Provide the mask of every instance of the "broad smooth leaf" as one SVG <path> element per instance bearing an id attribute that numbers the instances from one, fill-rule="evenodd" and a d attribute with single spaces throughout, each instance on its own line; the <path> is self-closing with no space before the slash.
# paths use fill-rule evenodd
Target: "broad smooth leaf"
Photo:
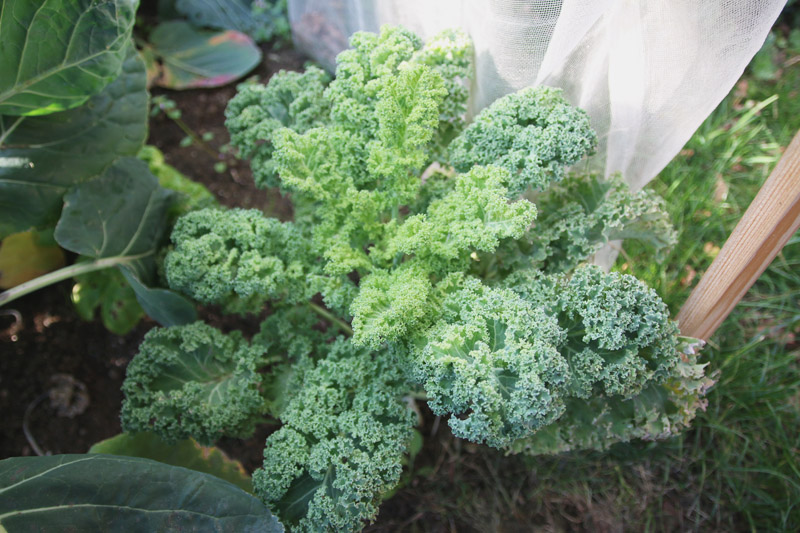
<path id="1" fill-rule="evenodd" d="M 84 104 L 89 97 L 99 92 L 119 74 L 130 38 L 138 0 L 2 0 L 0 8 L 0 115 L 42 115 L 73 108 Z"/>
<path id="2" fill-rule="evenodd" d="M 162 188 L 145 163 L 133 157 L 126 157 L 118 160 L 97 179 L 81 184 L 65 196 L 62 214 L 55 231 L 55 238 L 62 247 L 79 254 L 94 258 L 121 257 L 126 264 L 143 261 L 152 257 L 159 246 L 164 233 L 167 214 L 175 193 Z"/>
<path id="3" fill-rule="evenodd" d="M 147 106 L 146 77 L 143 64 L 131 44 L 121 75 L 82 107 L 44 117 L 18 117 L 0 116 L 0 239 L 9 234 L 55 223 L 61 208 L 63 195 L 68 188 L 98 175 L 120 156 L 135 155 L 142 146 L 147 134 Z"/>
<path id="4" fill-rule="evenodd" d="M 165 327 L 188 324 L 197 320 L 197 313 L 195 307 L 188 299 L 177 293 L 167 289 L 149 287 L 142 282 L 139 275 L 131 268 L 124 266 L 119 269 L 133 290 L 140 305 L 149 316 Z"/>
<path id="5" fill-rule="evenodd" d="M 175 325 L 188 323 L 197 319 L 193 305 L 183 297 L 166 289 L 151 289 L 144 284 L 151 282 L 155 272 L 155 254 L 161 245 L 169 210 L 177 196 L 175 192 L 162 188 L 149 170 L 147 164 L 136 158 L 128 157 L 120 159 L 99 178 L 79 185 L 64 197 L 65 203 L 61 218 L 56 227 L 55 238 L 62 247 L 86 257 L 109 260 L 109 266 L 118 266 L 130 284 L 141 307 L 153 318 L 163 325 Z"/>
<path id="6" fill-rule="evenodd" d="M 283 531 L 283 527 L 261 502 L 235 485 L 211 475 L 180 467 L 163 464 L 147 459 L 98 454 L 9 458 L 0 462 L 0 531 L 157 531 L 202 531 L 270 533 Z"/>
<path id="7" fill-rule="evenodd" d="M 55 243 L 50 235 L 49 242 L 45 239 L 40 238 L 39 232 L 29 231 L 8 236 L 0 242 L 0 288 L 5 289 L 10 288 L 62 267 L 65 261 L 64 253 Z"/>
<path id="8" fill-rule="evenodd" d="M 261 53 L 250 37 L 237 31 L 212 32 L 198 29 L 185 22 L 173 21 L 160 24 L 150 35 L 150 50 L 161 62 L 161 74 L 154 80 L 157 85 L 173 89 L 186 89 L 202 87 L 218 87 L 240 78 L 255 67 L 261 59 Z"/>
<path id="9" fill-rule="evenodd" d="M 251 480 L 239 461 L 230 459 L 223 451 L 216 447 L 208 447 L 202 446 L 191 438 L 179 441 L 173 444 L 169 444 L 153 433 L 147 432 L 134 433 L 123 433 L 95 444 L 90 448 L 89 453 L 97 453 L 138 457 L 150 459 L 174 466 L 179 466 L 214 475 L 230 482 L 251 493 L 253 489 Z"/>

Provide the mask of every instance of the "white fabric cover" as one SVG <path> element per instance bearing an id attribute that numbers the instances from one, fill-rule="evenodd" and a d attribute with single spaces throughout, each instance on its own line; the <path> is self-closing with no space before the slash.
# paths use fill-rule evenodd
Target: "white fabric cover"
<path id="1" fill-rule="evenodd" d="M 382 24 L 402 24 L 425 38 L 447 27 L 462 27 L 473 37 L 476 53 L 471 108 L 473 114 L 504 94 L 529 86 L 542 84 L 563 88 L 568 99 L 589 112 L 601 143 L 591 165 L 607 174 L 620 171 L 633 189 L 639 189 L 660 172 L 735 83 L 754 54 L 758 51 L 787 0 L 289 0 L 289 16 L 296 45 L 329 69 L 333 67 L 335 55 L 346 47 L 349 35 L 358 30 L 377 32 Z"/>

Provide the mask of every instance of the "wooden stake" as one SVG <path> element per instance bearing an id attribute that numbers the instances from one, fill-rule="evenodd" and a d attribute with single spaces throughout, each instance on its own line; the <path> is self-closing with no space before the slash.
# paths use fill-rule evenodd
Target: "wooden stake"
<path id="1" fill-rule="evenodd" d="M 800 225 L 800 130 L 795 136 L 775 168 L 709 268 L 684 304 L 677 317 L 682 334 L 706 340 L 710 337 L 770 263 Z"/>

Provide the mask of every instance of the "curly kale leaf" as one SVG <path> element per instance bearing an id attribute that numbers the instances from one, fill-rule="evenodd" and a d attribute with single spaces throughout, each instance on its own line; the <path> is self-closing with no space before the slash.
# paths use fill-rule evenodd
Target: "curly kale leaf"
<path id="1" fill-rule="evenodd" d="M 407 206 L 409 214 L 416 214 L 425 213 L 428 207 L 433 201 L 441 199 L 453 190 L 455 186 L 455 181 L 456 172 L 450 167 L 443 167 L 436 162 L 428 168 L 423 174 L 420 187 L 417 196 L 412 203 Z"/>
<path id="2" fill-rule="evenodd" d="M 368 271 L 372 264 L 363 251 L 369 243 L 381 240 L 389 214 L 415 198 L 420 179 L 411 172 L 424 163 L 425 151 L 420 147 L 430 140 L 436 123 L 438 104 L 444 95 L 440 77 L 426 67 L 421 66 L 404 70 L 390 80 L 383 80 L 384 90 L 380 92 L 376 107 L 379 125 L 374 138 L 365 144 L 360 134 L 340 127 L 316 128 L 301 135 L 284 128 L 275 135 L 275 161 L 285 189 L 292 192 L 297 201 L 315 204 L 313 232 L 315 248 L 326 261 L 325 271 L 332 275 L 348 273 L 353 270 Z"/>
<path id="3" fill-rule="evenodd" d="M 465 108 L 466 94 L 455 90 L 469 70 L 465 63 L 471 54 L 468 39 L 458 32 L 442 33 L 427 47 L 412 33 L 401 28 L 383 27 L 380 34 L 356 33 L 351 40 L 353 48 L 338 55 L 336 77 L 325 90 L 323 96 L 330 106 L 330 115 L 316 127 L 303 131 L 292 128 L 278 130 L 272 136 L 274 169 L 280 174 L 280 184 L 307 215 L 305 222 L 311 229 L 316 253 L 325 259 L 325 273 L 336 276 L 356 271 L 363 275 L 372 270 L 372 260 L 365 255 L 366 247 L 383 241 L 387 221 L 397 217 L 401 208 L 414 202 L 421 184 L 420 173 L 432 160 L 431 147 L 444 143 L 437 137 L 444 128 L 457 128 L 458 109 Z M 456 103 L 444 105 L 449 90 L 457 93 Z"/>
<path id="4" fill-rule="evenodd" d="M 170 286 L 205 304 L 220 304 L 227 311 L 258 311 L 268 299 L 282 299 L 288 302 L 302 301 L 307 298 L 307 276 L 312 262 L 308 249 L 308 239 L 291 223 L 283 223 L 275 219 L 264 217 L 260 211 L 239 209 L 227 210 L 203 209 L 186 214 L 177 221 L 171 236 L 174 246 L 165 259 L 165 273 Z"/>
<path id="5" fill-rule="evenodd" d="M 363 132 L 366 137 L 376 131 L 378 126 L 377 118 L 374 113 L 374 103 L 381 88 L 380 78 L 396 75 L 398 68 L 412 57 L 415 52 L 422 48 L 422 40 L 412 32 L 401 27 L 383 26 L 379 34 L 367 32 L 357 32 L 352 35 L 349 43 L 351 48 L 340 53 L 336 59 L 336 75 L 325 94 L 332 104 L 331 121 L 350 131 Z"/>
<path id="6" fill-rule="evenodd" d="M 503 277 L 517 270 L 537 268 L 547 273 L 567 272 L 589 259 L 611 240 L 632 239 L 645 242 L 654 248 L 657 255 L 676 242 L 676 234 L 664 209 L 663 199 L 649 189 L 633 193 L 618 174 L 603 180 L 595 175 L 572 175 L 534 198 L 539 215 L 533 225 L 520 239 L 504 239 L 493 254 L 479 254 L 480 261 L 472 265 L 472 273 L 482 277 Z"/>
<path id="7" fill-rule="evenodd" d="M 695 339 L 682 338 L 679 345 L 680 359 L 664 383 L 650 383 L 641 392 L 630 398 L 617 396 L 607 397 L 600 396 L 587 399 L 574 398 L 567 401 L 565 414 L 553 424 L 532 436 L 516 441 L 508 448 L 512 451 L 533 454 L 551 454 L 580 449 L 590 449 L 603 450 L 618 442 L 625 442 L 635 439 L 654 440 L 668 438 L 689 427 L 698 409 L 704 410 L 706 406 L 704 395 L 714 382 L 705 372 L 707 364 L 698 364 L 696 352 L 693 348 L 698 343 Z"/>
<path id="8" fill-rule="evenodd" d="M 597 142 L 597 138 L 589 123 L 588 115 L 582 110 L 571 106 L 557 89 L 541 86 L 526 89 L 504 96 L 482 111 L 451 145 L 451 162 L 458 171 L 465 172 L 475 165 L 499 165 L 509 170 L 515 179 L 508 185 L 511 196 L 518 195 L 530 187 L 536 190 L 544 190 L 550 183 L 562 180 L 566 167 L 577 162 L 585 155 L 592 152 Z"/>
<path id="9" fill-rule="evenodd" d="M 434 36 L 425 44 L 412 32 L 401 27 L 383 26 L 378 34 L 363 32 L 355 33 L 350 40 L 351 48 L 340 53 L 336 58 L 337 66 L 335 79 L 331 83 L 326 95 L 332 103 L 331 122 L 353 131 L 363 132 L 367 135 L 377 130 L 378 125 L 374 112 L 375 101 L 385 81 L 397 75 L 403 69 L 424 66 L 437 73 L 443 81 L 448 98 L 440 104 L 440 134 L 459 131 L 463 126 L 468 96 L 467 83 L 472 74 L 472 43 L 468 36 L 460 30 L 446 30 Z M 450 139 L 436 136 L 436 145 L 446 146 Z"/>
<path id="10" fill-rule="evenodd" d="M 442 301 L 442 317 L 417 343 L 412 351 L 414 379 L 426 389 L 429 407 L 438 415 L 450 414 L 449 423 L 455 436 L 496 447 L 508 446 L 514 440 L 528 436 L 558 418 L 564 410 L 560 389 L 568 378 L 568 364 L 555 348 L 563 335 L 556 322 L 509 290 L 488 288 L 475 279 L 465 281 L 463 288 L 448 295 Z"/>
<path id="11" fill-rule="evenodd" d="M 631 276 L 605 273 L 596 266 L 579 267 L 571 277 L 545 275 L 537 271 L 518 272 L 505 280 L 505 288 L 489 288 L 472 278 L 462 283 L 462 288 L 448 287 L 438 299 L 441 319 L 420 336 L 412 347 L 414 377 L 427 390 L 430 407 L 437 414 L 453 413 L 449 422 L 456 436 L 498 447 L 511 446 L 516 440 L 530 438 L 562 417 L 575 428 L 585 421 L 590 426 L 580 431 L 592 432 L 591 412 L 597 417 L 616 404 L 626 409 L 640 401 L 648 401 L 650 417 L 657 415 L 653 409 L 659 405 L 647 391 L 663 388 L 674 377 L 680 360 L 677 327 L 669 318 L 667 308 L 654 291 Z M 624 403 L 636 397 L 636 402 Z"/>
<path id="12" fill-rule="evenodd" d="M 566 340 L 557 347 L 570 365 L 570 378 L 567 389 L 571 397 L 586 398 L 599 395 L 614 395 L 630 397 L 639 393 L 650 383 L 663 383 L 678 362 L 678 327 L 669 318 L 668 308 L 653 290 L 632 276 L 616 273 L 606 273 L 597 266 L 586 265 L 576 269 L 571 277 L 561 276 L 546 276 L 534 271 L 521 271 L 510 276 L 504 283 L 526 300 L 545 309 L 547 314 L 556 318 L 560 327 L 567 332 Z"/>
<path id="13" fill-rule="evenodd" d="M 192 437 L 204 444 L 210 444 L 223 436 L 247 437 L 251 434 L 264 409 L 264 402 L 258 390 L 261 380 L 258 370 L 265 363 L 263 347 L 248 345 L 239 332 L 226 335 L 200 321 L 189 325 L 153 329 L 145 337 L 137 354 L 127 368 L 127 375 L 122 388 L 125 398 L 122 407 L 121 418 L 123 429 L 130 432 L 153 431 L 169 442 Z"/>
<path id="14" fill-rule="evenodd" d="M 296 362 L 310 356 L 315 353 L 319 346 L 325 344 L 329 338 L 319 326 L 320 320 L 319 316 L 310 312 L 307 306 L 303 305 L 296 306 L 277 306 L 273 308 L 271 314 L 261 323 L 259 333 L 253 336 L 252 344 L 264 347 L 268 356 L 277 360 Z"/>
<path id="15" fill-rule="evenodd" d="M 274 162 L 272 161 L 274 132 L 286 126 L 299 134 L 325 123 L 330 112 L 330 104 L 323 96 L 324 90 L 330 80 L 329 76 L 319 68 L 309 66 L 304 73 L 281 71 L 271 77 L 267 85 L 248 83 L 239 85 L 237 95 L 229 101 L 226 111 L 226 124 L 231 136 L 231 144 L 239 149 L 240 156 L 250 159 L 255 183 L 260 187 L 275 187 L 279 185 Z"/>
<path id="16" fill-rule="evenodd" d="M 377 349 L 383 342 L 400 340 L 408 331 L 418 328 L 422 322 L 427 312 L 427 302 L 432 289 L 430 275 L 424 267 L 417 262 L 406 262 L 394 271 L 375 270 L 361 281 L 358 294 L 351 307 L 354 334 L 352 342 L 357 345 L 368 345 Z"/>
<path id="17" fill-rule="evenodd" d="M 273 139 L 275 146 L 274 163 L 281 177 L 281 187 L 296 196 L 320 203 L 327 213 L 330 204 L 336 204 L 337 200 L 347 200 L 339 197 L 355 190 L 356 186 L 368 180 L 365 169 L 366 165 L 366 155 L 363 150 L 362 141 L 358 136 L 342 128 L 326 127 L 318 127 L 301 134 L 289 129 L 278 130 Z"/>
<path id="18" fill-rule="evenodd" d="M 469 93 L 468 84 L 473 75 L 473 68 L 472 64 L 474 52 L 471 40 L 463 31 L 450 29 L 433 36 L 422 49 L 415 53 L 410 62 L 416 64 L 427 65 L 440 74 L 447 92 L 447 98 L 441 103 L 438 130 L 434 137 L 433 158 L 442 161 L 447 161 L 447 149 L 451 142 L 464 128 L 466 124 L 465 118 Z"/>
<path id="19" fill-rule="evenodd" d="M 315 314 L 310 313 L 307 306 L 292 307 L 284 306 L 272 309 L 272 314 L 261 323 L 260 331 L 252 338 L 252 345 L 265 348 L 265 355 L 272 364 L 269 373 L 263 374 L 261 391 L 266 403 L 266 412 L 275 417 L 279 417 L 288 404 L 294 391 L 302 387 L 302 379 L 304 371 L 309 365 L 313 364 L 312 355 L 318 352 L 321 346 L 325 346 L 332 336 L 319 328 L 319 317 Z"/>
<path id="20" fill-rule="evenodd" d="M 402 376 L 384 355 L 356 349 L 346 340 L 340 338 L 327 348 L 325 358 L 306 364 L 296 382 L 302 384 L 293 394 L 281 416 L 284 426 L 267 438 L 263 468 L 254 472 L 253 481 L 256 492 L 272 510 L 276 510 L 282 521 L 294 531 L 360 531 L 365 521 L 374 519 L 382 496 L 399 482 L 402 456 L 412 436 L 414 416 L 401 399 L 404 390 Z"/>
<path id="21" fill-rule="evenodd" d="M 440 135 L 451 135 L 462 128 L 468 95 L 465 83 L 471 75 L 472 46 L 469 37 L 461 31 L 448 30 L 433 36 L 426 45 L 412 32 L 400 27 L 383 26 L 379 34 L 364 32 L 355 33 L 350 40 L 351 49 L 345 50 L 337 56 L 336 78 L 330 83 L 325 95 L 332 105 L 330 121 L 349 131 L 359 133 L 368 141 L 374 138 L 380 126 L 380 112 L 376 113 L 376 104 L 382 91 L 386 91 L 386 85 L 404 72 L 423 72 L 430 71 L 434 73 L 418 85 L 420 91 L 442 91 L 447 98 L 438 100 L 436 118 L 432 126 L 437 131 L 435 145 L 446 146 L 450 140 Z"/>
<path id="22" fill-rule="evenodd" d="M 439 109 L 447 94 L 442 76 L 428 66 L 403 64 L 395 76 L 389 76 L 381 79 L 379 97 L 375 106 L 375 114 L 378 119 L 377 139 L 368 144 L 369 156 L 368 163 L 370 172 L 378 181 L 378 187 L 395 197 L 390 205 L 401 205 L 414 200 L 419 186 L 419 177 L 411 173 L 420 170 L 429 158 L 425 147 L 433 138 L 440 120 Z"/>
<path id="23" fill-rule="evenodd" d="M 613 240 L 630 238 L 646 242 L 658 251 L 673 245 L 677 238 L 664 207 L 663 199 L 652 191 L 644 190 L 635 193 L 631 191 L 619 175 L 613 175 L 604 181 L 592 175 L 578 177 L 573 176 L 553 186 L 537 198 L 536 202 L 542 215 L 530 233 L 530 242 L 544 270 L 548 272 L 561 272 L 571 269 L 594 254 L 606 243 Z"/>
<path id="24" fill-rule="evenodd" d="M 504 185 L 509 177 L 508 171 L 498 167 L 478 167 L 455 179 L 455 188 L 442 198 L 431 203 L 426 213 L 409 217 L 399 226 L 390 223 L 388 231 L 392 235 L 387 239 L 385 249 L 370 248 L 369 259 L 390 268 L 405 256 L 414 256 L 390 271 L 375 270 L 362 280 L 359 292 L 350 309 L 353 315 L 354 343 L 378 347 L 383 341 L 397 341 L 409 332 L 430 324 L 423 321 L 430 307 L 428 300 L 431 289 L 431 279 L 442 279 L 450 273 L 465 269 L 475 251 L 492 252 L 503 238 L 520 237 L 535 217 L 536 211 L 534 205 L 523 199 L 509 204 Z"/>
<path id="25" fill-rule="evenodd" d="M 366 154 L 357 136 L 339 128 L 315 128 L 300 136 L 289 129 L 280 130 L 275 137 L 276 150 L 275 158 L 284 188 L 292 193 L 294 200 L 315 206 L 304 221 L 312 235 L 314 251 L 325 260 L 325 271 L 331 275 L 343 275 L 355 270 L 367 270 L 372 266 L 362 246 L 371 240 L 380 238 L 383 228 L 381 213 L 388 207 L 379 191 L 359 188 L 359 184 L 371 179 L 366 175 Z"/>
<path id="26" fill-rule="evenodd" d="M 411 200 L 415 197 L 418 179 L 408 173 L 421 167 L 426 161 L 425 145 L 431 140 L 438 122 L 438 107 L 446 94 L 441 77 L 428 67 L 404 64 L 393 75 L 373 80 L 376 91 L 374 99 L 369 102 L 369 115 L 375 122 L 371 131 L 363 131 L 338 122 L 330 126 L 313 129 L 302 135 L 287 129 L 279 131 L 274 140 L 276 144 L 275 163 L 285 189 L 324 203 L 326 210 L 348 211 L 356 207 L 351 203 L 336 203 L 336 199 L 345 194 L 371 193 L 367 198 L 384 210 Z M 333 82 L 328 92 L 335 95 Z"/>
<path id="27" fill-rule="evenodd" d="M 536 207 L 525 199 L 509 203 L 506 185 L 511 178 L 509 171 L 499 167 L 474 167 L 470 172 L 456 177 L 454 190 L 429 205 L 426 213 L 408 217 L 389 238 L 386 250 L 377 252 L 376 257 L 393 258 L 396 254 L 415 255 L 431 263 L 434 270 L 442 269 L 443 265 L 460 259 L 462 264 L 474 252 L 492 253 L 503 239 L 520 238 L 536 217 Z"/>

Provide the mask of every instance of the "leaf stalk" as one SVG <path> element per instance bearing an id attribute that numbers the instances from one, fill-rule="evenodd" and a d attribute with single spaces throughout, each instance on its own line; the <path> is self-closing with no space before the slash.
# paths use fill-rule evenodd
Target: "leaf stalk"
<path id="1" fill-rule="evenodd" d="M 129 263 L 151 254 L 151 252 L 134 256 L 117 256 L 102 258 L 89 262 L 83 262 L 70 265 L 23 283 L 5 291 L 0 294 L 0 307 L 23 296 L 50 285 L 73 277 L 91 272 Z"/>
<path id="2" fill-rule="evenodd" d="M 332 314 L 327 310 L 320 306 L 311 302 L 307 303 L 311 309 L 319 315 L 337 327 L 345 333 L 351 336 L 353 335 L 353 330 L 346 322 Z M 0 305 L 2 304 L 2 300 L 0 300 Z"/>

